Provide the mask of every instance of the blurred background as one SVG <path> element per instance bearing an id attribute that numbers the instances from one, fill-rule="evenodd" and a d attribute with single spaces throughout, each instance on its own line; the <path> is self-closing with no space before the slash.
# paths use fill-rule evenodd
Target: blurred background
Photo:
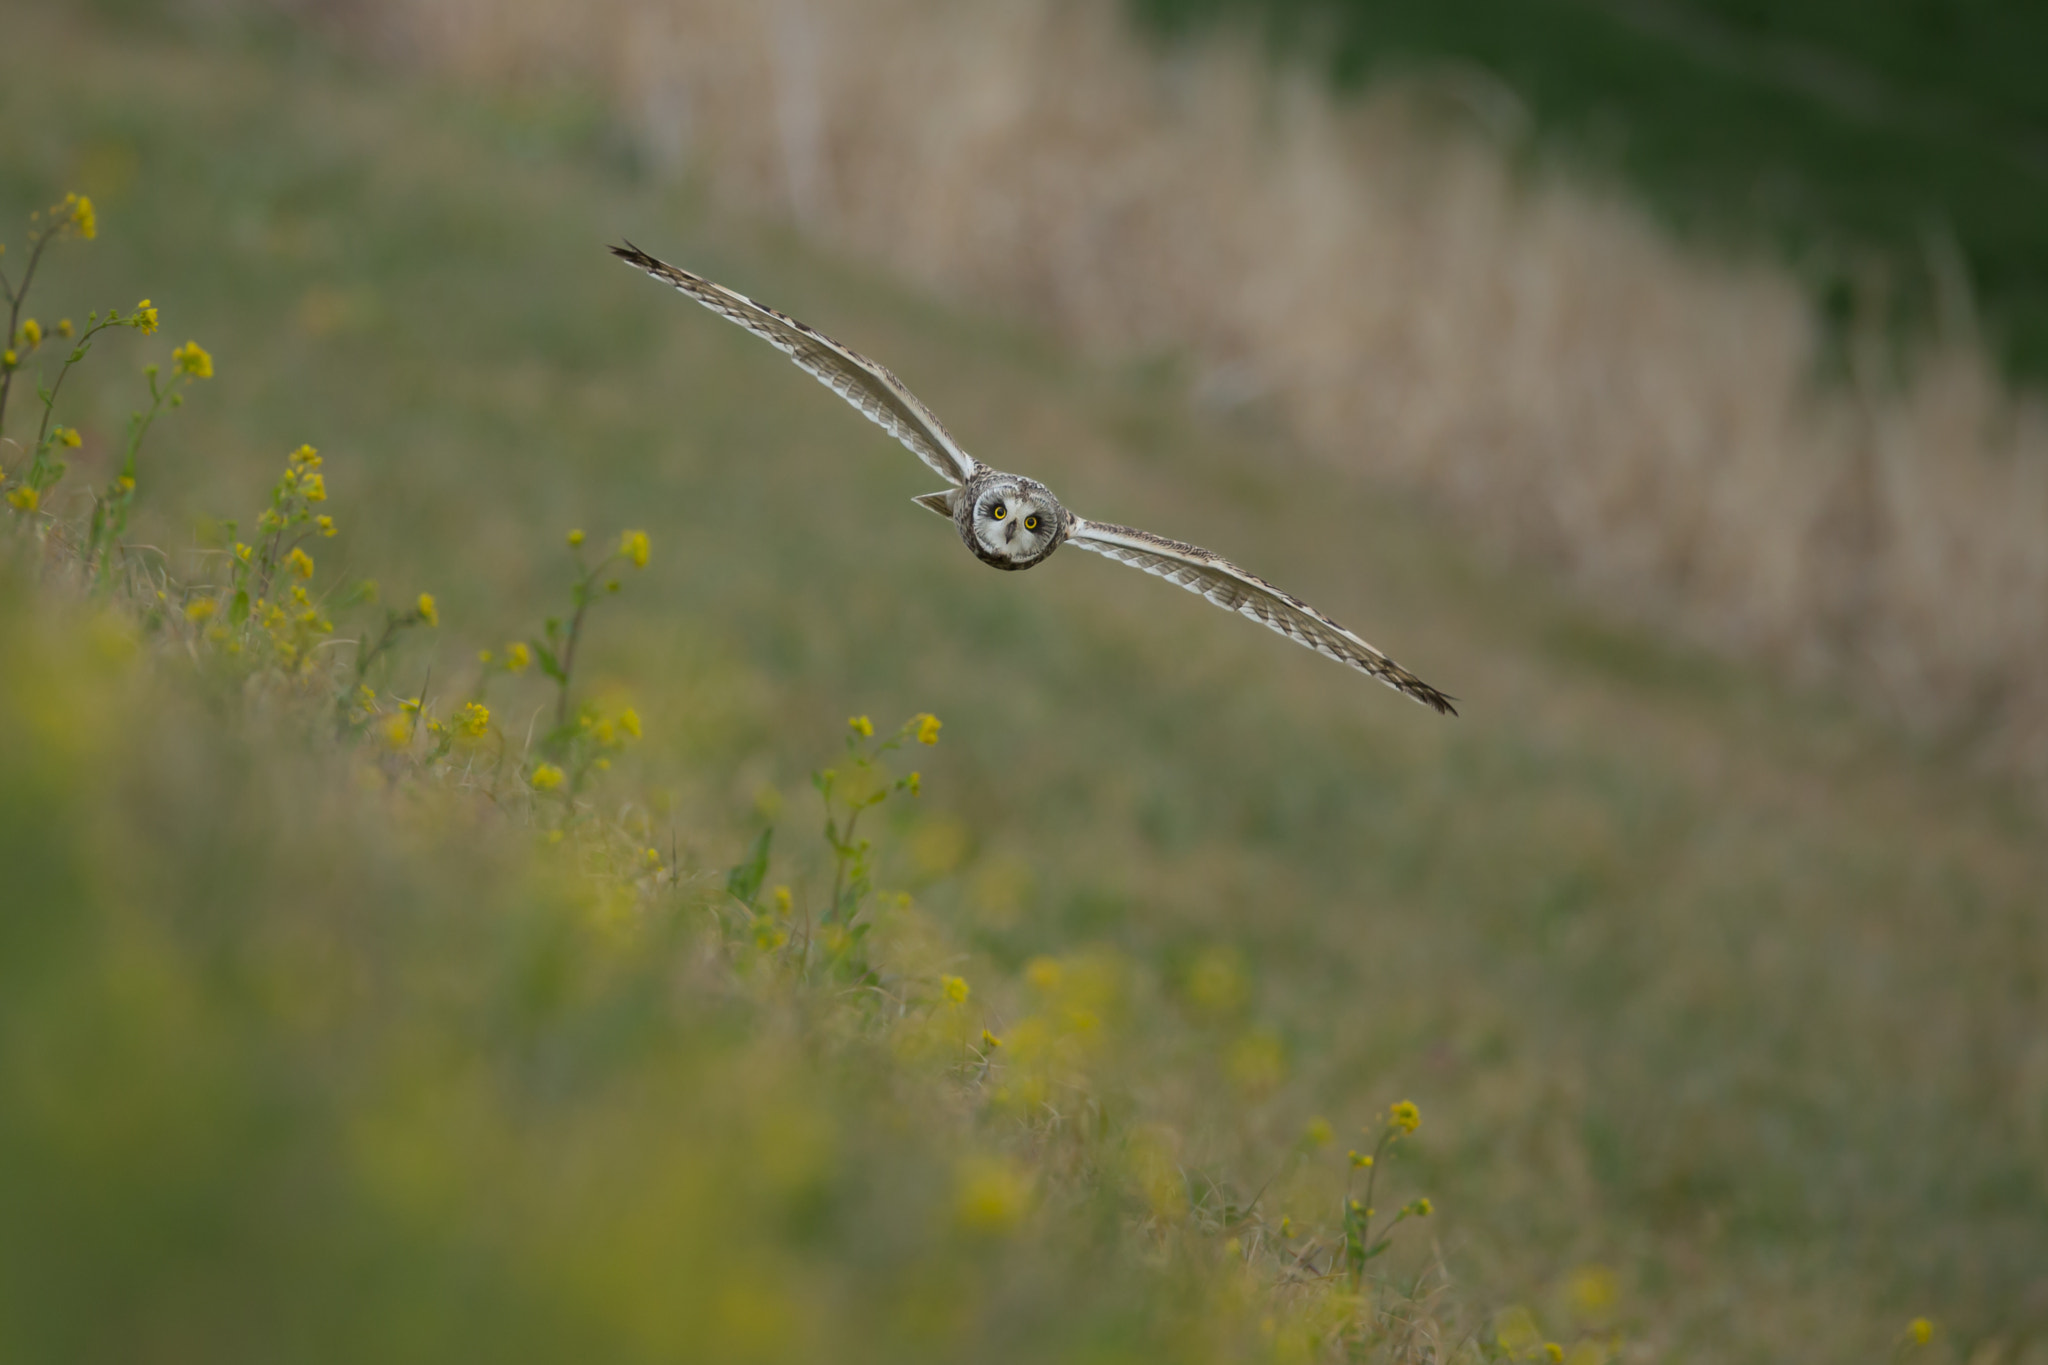
<path id="1" fill-rule="evenodd" d="M 74 188 L 101 206 L 99 253 L 48 287 L 87 306 L 146 294 L 217 355 L 221 376 L 161 448 L 148 529 L 170 544 L 251 501 L 281 454 L 306 440 L 325 451 L 349 566 L 440 595 L 449 662 L 512 638 L 559 578 L 563 527 L 645 525 L 657 558 L 589 643 L 600 686 L 632 693 L 650 725 L 636 769 L 712 866 L 733 862 L 763 819 L 812 824 L 806 782 L 852 713 L 942 715 L 922 812 L 894 826 L 885 864 L 989 979 L 1043 955 L 1104 954 L 1128 985 L 1117 1031 L 1134 1113 L 1174 1125 L 1196 1159 L 1250 1172 L 1279 1159 L 1314 1115 L 1351 1134 L 1399 1097 L 1430 1115 L 1415 1174 L 1441 1206 L 1429 1243 L 1479 1317 L 1610 1275 L 1631 1358 L 1878 1360 L 1923 1311 L 1955 1360 L 2048 1361 L 2048 406 L 2048 13 L 2017 0 L 1459 0 L 307 0 L 16 0 L 0 92 L 0 207 L 10 221 Z M 767 347 L 612 262 L 601 247 L 622 237 L 775 305 L 893 367 L 983 461 L 1043 478 L 1076 511 L 1207 544 L 1320 606 L 1462 701 L 1449 722 L 1157 581 L 1072 553 L 1027 576 L 990 575 L 909 500 L 932 476 Z M 112 459 L 129 394 L 109 378 L 83 383 L 87 466 Z"/>

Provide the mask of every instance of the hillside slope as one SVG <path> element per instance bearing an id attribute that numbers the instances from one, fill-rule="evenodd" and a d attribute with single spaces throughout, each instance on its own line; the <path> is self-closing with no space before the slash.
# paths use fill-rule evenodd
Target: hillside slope
<path id="1" fill-rule="evenodd" d="M 512 637 L 559 576 L 562 527 L 645 525 L 660 553 L 588 640 L 599 685 L 632 690 L 650 737 L 621 773 L 713 869 L 737 861 L 763 817 L 800 830 L 816 822 L 807 780 L 852 714 L 944 716 L 922 813 L 890 828 L 883 871 L 967 949 L 980 979 L 1011 980 L 1035 957 L 1112 962 L 1128 1005 L 1112 1019 L 1132 1112 L 1186 1135 L 1181 1161 L 1259 1187 L 1320 1115 L 1347 1145 L 1397 1097 L 1430 1115 L 1407 1174 L 1436 1201 L 1435 1246 L 1476 1311 L 1521 1301 L 1559 1324 L 1587 1266 L 1611 1267 L 1629 1349 L 1694 1360 L 1874 1360 L 1916 1311 L 1941 1319 L 1957 1349 L 2048 1339 L 2048 1059 L 2041 1033 L 2048 842 L 2032 809 L 1838 711 L 1589 618 L 1392 495 L 1336 476 L 1259 432 L 1194 420 L 1171 374 L 1086 368 L 1046 342 L 912 296 L 688 194 L 639 180 L 595 108 L 564 97 L 498 105 L 369 76 L 285 45 L 150 38 L 48 14 L 24 19 L 20 63 L 0 94 L 0 214 L 10 221 L 74 184 L 102 204 L 93 289 L 154 297 L 173 332 L 206 340 L 221 372 L 150 466 L 144 542 L 189 544 L 196 520 L 248 502 L 282 452 L 310 439 L 329 455 L 344 533 L 325 556 L 438 594 L 445 626 L 429 685 Z M 990 574 L 908 499 L 934 482 L 913 460 L 757 341 L 650 284 L 601 250 L 621 235 L 750 292 L 887 361 L 985 461 L 1041 476 L 1078 511 L 1206 543 L 1314 602 L 1462 700 L 1450 722 L 1156 581 L 1071 552 L 1026 575 Z M 82 390 L 85 468 L 107 464 L 128 396 L 108 380 Z M 95 301 L 60 272 L 48 288 L 79 314 Z M 816 879 L 814 852 L 777 875 Z"/>

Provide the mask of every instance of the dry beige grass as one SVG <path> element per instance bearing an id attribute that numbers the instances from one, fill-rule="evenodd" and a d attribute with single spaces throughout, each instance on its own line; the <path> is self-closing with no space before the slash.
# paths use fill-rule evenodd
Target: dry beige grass
<path id="1" fill-rule="evenodd" d="M 1884 366 L 1864 356 L 1847 386 L 1813 383 L 1816 329 L 1803 292 L 1783 270 L 1702 257 L 1673 243 L 1620 197 L 1554 176 L 1517 173 L 1487 127 L 1513 123 L 1513 99 L 1469 72 L 1344 105 L 1225 41 L 1169 59 L 1133 41 L 1105 0 L 369 0 L 352 14 L 389 48 L 486 80 L 597 79 L 656 158 L 706 178 L 719 201 L 790 216 L 817 236 L 944 290 L 1026 314 L 1093 348 L 1182 348 L 1204 367 L 1196 392 L 1222 404 L 1261 401 L 1329 460 L 1431 491 L 1511 552 L 1547 558 L 1602 597 L 1722 648 L 1773 661 L 1799 679 L 1844 684 L 1925 732 L 1964 740 L 1995 766 L 2048 774 L 2048 414 L 2006 392 L 1969 329 L 1966 289 L 1957 291 L 1948 335 L 1906 385 L 1875 379 Z M 1461 123 L 1429 112 L 1450 102 L 1472 111 Z"/>

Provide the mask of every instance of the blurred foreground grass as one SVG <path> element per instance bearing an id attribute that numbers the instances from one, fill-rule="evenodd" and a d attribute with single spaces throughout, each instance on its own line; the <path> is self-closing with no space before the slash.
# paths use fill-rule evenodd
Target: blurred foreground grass
<path id="1" fill-rule="evenodd" d="M 1521 1303 L 1549 1334 L 1692 1359 L 1879 1359 L 1917 1311 L 1944 1321 L 1940 1352 L 1996 1340 L 2019 1359 L 2048 1333 L 2048 1040 L 2041 1028 L 2048 856 L 2038 813 L 1833 711 L 1597 624 L 1447 542 L 1416 510 L 1292 461 L 1284 447 L 1187 418 L 1170 375 L 1086 371 L 1039 341 L 939 310 L 640 178 L 584 104 L 557 96 L 499 107 L 375 81 L 311 54 L 239 39 L 125 35 L 49 11 L 19 16 L 0 107 L 0 221 L 77 187 L 102 206 L 95 254 L 53 262 L 50 311 L 152 296 L 173 339 L 204 338 L 221 372 L 152 454 L 135 538 L 180 550 L 203 518 L 248 508 L 282 452 L 310 439 L 327 452 L 342 532 L 322 560 L 438 594 L 445 639 L 400 661 L 410 690 L 456 689 L 559 590 L 565 527 L 648 526 L 658 553 L 588 640 L 595 687 L 639 706 L 649 737 L 616 774 L 693 870 L 736 863 L 764 821 L 783 828 L 771 877 L 815 897 L 826 869 L 806 780 L 854 713 L 944 715 L 924 803 L 881 830 L 882 882 L 916 894 L 927 953 L 967 980 L 996 1033 L 1035 1015 L 1025 964 L 1046 955 L 1094 983 L 1095 1085 L 1059 1123 L 1122 1133 L 1135 1169 L 1193 1172 L 1306 1227 L 1328 1219 L 1342 1158 L 1302 1153 L 1325 1116 L 1341 1149 L 1404 1094 L 1431 1116 L 1398 1176 L 1440 1209 L 1391 1273 L 1424 1276 L 1439 1249 L 1475 1322 Z M 950 1217 L 958 1163 L 1018 1148 L 1063 1179 L 1098 1156 L 960 1113 L 957 1087 L 806 1004 L 709 979 L 687 915 L 615 942 L 588 926 L 588 888 L 518 834 L 435 796 L 396 808 L 328 756 L 153 657 L 109 662 L 102 628 L 48 623 L 7 581 L 0 839 L 12 910 L 0 967 L 0 1324 L 47 1358 L 677 1355 L 716 1357 L 1223 1353 L 1264 1340 L 1226 1294 L 1225 1248 L 1183 1209 L 1162 1242 L 1115 1229 L 1166 1215 L 1106 1203 L 989 1243 Z M 983 459 L 1040 475 L 1080 510 L 1212 544 L 1323 606 L 1468 703 L 1449 724 L 1177 591 L 1076 555 L 1027 576 L 990 575 L 909 500 L 931 476 L 766 348 L 617 266 L 600 248 L 624 235 L 802 316 L 897 368 Z M 78 465 L 99 479 L 118 444 L 129 356 L 81 378 Z M 532 679 L 493 703 L 512 734 L 547 701 Z"/>

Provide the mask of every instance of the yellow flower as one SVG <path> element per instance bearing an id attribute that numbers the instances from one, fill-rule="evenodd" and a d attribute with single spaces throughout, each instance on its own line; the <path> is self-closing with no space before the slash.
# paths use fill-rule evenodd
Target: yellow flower
<path id="1" fill-rule="evenodd" d="M 786 885 L 777 885 L 772 892 L 773 900 L 777 914 L 786 917 L 792 912 L 792 896 L 790 888 Z"/>
<path id="2" fill-rule="evenodd" d="M 18 354 L 10 348 L 0 352 L 0 368 L 12 369 L 18 365 Z"/>
<path id="3" fill-rule="evenodd" d="M 1569 1280 L 1567 1294 L 1574 1311 L 1584 1318 L 1597 1317 L 1615 1302 L 1618 1292 L 1616 1277 L 1609 1268 L 1596 1264 L 1587 1264 L 1576 1269 Z"/>
<path id="4" fill-rule="evenodd" d="M 985 1028 L 982 1032 L 981 1041 L 984 1049 L 991 1051 L 1001 1048 L 1003 1044 L 1002 1039 Z"/>
<path id="5" fill-rule="evenodd" d="M 912 771 L 905 780 L 907 789 L 913 797 L 921 795 L 921 774 L 917 771 Z"/>
<path id="6" fill-rule="evenodd" d="M 1051 957 L 1041 956 L 1031 960 L 1025 967 L 1025 978 L 1034 989 L 1045 994 L 1051 994 L 1057 991 L 1062 983 L 1063 969 L 1059 961 Z"/>
<path id="7" fill-rule="evenodd" d="M 864 738 L 873 736 L 873 726 L 868 716 L 863 715 L 849 718 L 848 725 L 854 732 Z"/>
<path id="8" fill-rule="evenodd" d="M 302 444 L 289 457 L 291 464 L 309 469 L 319 469 L 323 462 L 316 449 L 309 444 Z"/>
<path id="9" fill-rule="evenodd" d="M 70 224 L 84 240 L 93 240 L 96 236 L 96 213 L 90 198 L 82 195 L 67 195 L 65 203 Z"/>
<path id="10" fill-rule="evenodd" d="M 466 704 L 456 721 L 458 733 L 468 738 L 480 738 L 487 732 L 490 720 L 490 712 L 484 704 L 473 701 Z"/>
<path id="11" fill-rule="evenodd" d="M 965 1002 L 969 997 L 971 990 L 969 984 L 961 977 L 945 974 L 941 979 L 943 993 L 947 1002 L 958 1005 Z"/>
<path id="12" fill-rule="evenodd" d="M 412 737 L 414 724 L 407 713 L 393 714 L 382 727 L 383 738 L 388 747 L 394 750 L 400 750 L 406 747 Z"/>
<path id="13" fill-rule="evenodd" d="M 649 865 L 656 867 L 661 865 L 662 859 L 659 850 L 651 846 L 644 849 L 644 855 Z"/>
<path id="14" fill-rule="evenodd" d="M 618 719 L 618 728 L 635 740 L 640 739 L 643 733 L 641 720 L 636 709 L 629 707 L 623 710 Z"/>
<path id="15" fill-rule="evenodd" d="M 65 318 L 58 323 L 56 330 L 59 337 L 69 339 L 74 333 L 74 325 L 71 319 Z"/>
<path id="16" fill-rule="evenodd" d="M 324 476 L 316 472 L 305 476 L 299 489 L 308 502 L 318 502 L 325 501 L 327 497 L 324 485 Z"/>
<path id="17" fill-rule="evenodd" d="M 585 540 L 585 533 L 580 529 L 572 529 L 567 534 L 567 544 L 572 548 L 581 546 Z"/>
<path id="18" fill-rule="evenodd" d="M 322 535 L 331 538 L 337 534 L 338 530 L 331 516 L 327 515 L 322 515 L 316 518 L 316 524 Z"/>
<path id="19" fill-rule="evenodd" d="M 1913 1319 L 1908 1325 L 1907 1332 L 1914 1344 L 1925 1345 L 1930 1341 L 1934 1331 L 1934 1323 L 1922 1315 Z"/>
<path id="20" fill-rule="evenodd" d="M 1566 1355 L 1560 1343 L 1553 1342 L 1545 1342 L 1544 1349 L 1546 1358 L 1553 1365 L 1560 1365 Z"/>
<path id="21" fill-rule="evenodd" d="M 956 1176 L 955 1216 L 962 1230 L 975 1234 L 994 1235 L 1011 1232 L 1023 1219 L 1028 1211 L 1032 1193 L 1030 1181 L 1025 1172 L 1008 1161 L 979 1158 L 964 1164 Z"/>
<path id="22" fill-rule="evenodd" d="M 78 448 L 82 443 L 82 437 L 76 428 L 64 427 L 58 427 L 55 432 L 56 438 L 60 443 L 69 448 Z"/>
<path id="23" fill-rule="evenodd" d="M 217 610 L 217 604 L 214 599 L 207 597 L 200 597 L 192 600 L 186 605 L 185 614 L 188 620 L 195 622 L 203 622 L 214 616 Z"/>
<path id="24" fill-rule="evenodd" d="M 1429 1198 L 1424 1197 L 1415 1201 L 1409 1208 L 1409 1212 L 1418 1217 L 1429 1217 L 1433 1212 L 1433 1203 Z"/>
<path id="25" fill-rule="evenodd" d="M 294 547 L 287 558 L 285 565 L 303 579 L 309 579 L 313 576 L 315 569 L 314 561 L 302 548 Z"/>
<path id="26" fill-rule="evenodd" d="M 620 553 L 634 564 L 636 568 L 644 569 L 649 562 L 650 544 L 647 534 L 643 531 L 627 531 L 621 538 Z"/>
<path id="27" fill-rule="evenodd" d="M 416 611 L 421 620 L 430 627 L 438 626 L 438 609 L 434 598 L 431 594 L 423 593 L 417 598 Z"/>
<path id="28" fill-rule="evenodd" d="M 40 497 L 37 489 L 24 485 L 15 489 L 7 495 L 7 500 L 18 512 L 29 513 L 36 511 L 39 505 Z"/>
<path id="29" fill-rule="evenodd" d="M 1281 1220 L 1279 1229 L 1280 1235 L 1283 1239 L 1291 1239 L 1294 1235 L 1291 1217 L 1284 1215 Z"/>
<path id="30" fill-rule="evenodd" d="M 942 723 L 936 716 L 929 713 L 923 713 L 917 719 L 917 738 L 920 743 L 929 746 L 936 745 Z"/>
<path id="31" fill-rule="evenodd" d="M 515 672 L 523 671 L 531 663 L 531 653 L 529 648 L 524 642 L 514 642 L 507 647 L 505 658 L 505 665 L 508 671 Z"/>
<path id="32" fill-rule="evenodd" d="M 1374 1165 L 1374 1156 L 1353 1150 L 1348 1153 L 1350 1165 L 1354 1168 L 1368 1168 Z"/>
<path id="33" fill-rule="evenodd" d="M 535 791 L 549 791 L 558 788 L 564 781 L 565 775 L 562 769 L 552 764 L 542 763 L 535 768 L 530 780 Z"/>
<path id="34" fill-rule="evenodd" d="M 211 355 L 195 341 L 189 342 L 173 351 L 173 359 L 179 372 L 201 379 L 210 378 L 213 374 L 213 364 Z"/>
<path id="35" fill-rule="evenodd" d="M 158 310 L 147 298 L 138 303 L 132 318 L 132 323 L 145 334 L 154 334 L 158 329 Z"/>
<path id="36" fill-rule="evenodd" d="M 1333 1128 L 1326 1118 L 1316 1117 L 1309 1122 L 1304 1131 L 1304 1140 L 1311 1146 L 1320 1148 L 1330 1143 L 1334 1137 Z"/>
<path id="37" fill-rule="evenodd" d="M 132 475 L 123 474 L 117 477 L 115 484 L 117 489 L 122 492 L 132 492 L 136 486 L 136 481 Z"/>
<path id="38" fill-rule="evenodd" d="M 252 547 L 246 544 L 238 542 L 234 545 L 234 554 L 237 559 L 245 563 L 250 562 L 253 552 Z"/>
<path id="39" fill-rule="evenodd" d="M 1413 1133 L 1420 1126 L 1421 1118 L 1418 1107 L 1410 1101 L 1405 1100 L 1392 1105 L 1389 1112 L 1389 1120 L 1392 1125 L 1398 1127 L 1405 1133 Z"/>
<path id="40" fill-rule="evenodd" d="M 40 345 L 43 334 L 39 323 L 32 317 L 23 322 L 20 332 L 22 340 L 31 350 Z"/>

